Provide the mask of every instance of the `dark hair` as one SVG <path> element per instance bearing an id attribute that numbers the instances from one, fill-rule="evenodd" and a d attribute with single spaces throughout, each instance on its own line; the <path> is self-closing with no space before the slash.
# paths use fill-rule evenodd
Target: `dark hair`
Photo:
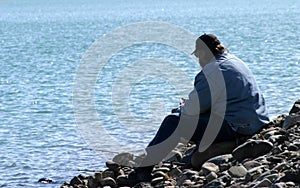
<path id="1" fill-rule="evenodd" d="M 220 55 L 224 53 L 227 49 L 224 45 L 221 44 L 221 43 L 215 35 L 211 34 L 204 34 L 200 36 L 199 39 L 201 39 L 207 46 L 215 56 L 218 55 Z"/>

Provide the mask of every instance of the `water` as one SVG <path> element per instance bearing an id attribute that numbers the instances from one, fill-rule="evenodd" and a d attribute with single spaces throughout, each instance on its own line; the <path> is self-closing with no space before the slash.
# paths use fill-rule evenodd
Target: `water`
<path id="1" fill-rule="evenodd" d="M 117 151 L 121 149 L 110 143 L 110 138 L 98 136 L 103 143 L 100 154 L 95 152 L 86 143 L 76 125 L 72 100 L 74 80 L 77 68 L 83 55 L 93 42 L 97 41 L 101 36 L 129 23 L 148 21 L 162 21 L 178 25 L 198 35 L 204 32 L 216 34 L 229 49 L 247 63 L 254 73 L 266 98 L 271 116 L 288 112 L 293 103 L 300 95 L 300 49 L 299 32 L 300 28 L 299 1 L 295 0 L 282 1 L 254 0 L 246 2 L 234 1 L 229 2 L 209 1 L 141 1 L 98 1 L 94 0 L 58 1 L 42 1 L 32 0 L 16 1 L 1 0 L 0 5 L 0 123 L 0 187 L 56 187 L 80 173 L 89 174 L 88 170 L 100 170 L 105 162 L 114 155 L 110 151 Z M 96 110 L 101 116 L 101 122 L 113 137 L 124 139 L 128 145 L 143 148 L 152 137 L 161 120 L 171 108 L 177 105 L 179 96 L 168 83 L 157 78 L 146 78 L 133 87 L 129 99 L 129 111 L 141 124 L 128 132 L 124 131 L 110 105 L 113 81 L 134 60 L 151 57 L 168 59 L 188 73 L 191 80 L 199 69 L 191 60 L 173 49 L 162 45 L 146 44 L 139 46 L 133 46 L 120 52 L 102 70 L 97 81 L 95 91 Z M 153 110 L 159 110 L 157 104 L 162 106 L 155 121 L 151 125 L 141 117 L 147 119 Z M 53 179 L 55 183 L 47 184 L 37 183 L 38 179 L 44 177 Z"/>

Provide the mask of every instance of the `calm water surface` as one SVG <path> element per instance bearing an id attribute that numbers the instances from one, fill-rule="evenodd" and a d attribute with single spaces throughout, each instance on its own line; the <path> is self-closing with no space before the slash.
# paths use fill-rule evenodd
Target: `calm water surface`
<path id="1" fill-rule="evenodd" d="M 72 100 L 74 79 L 81 58 L 91 44 L 110 31 L 130 23 L 148 21 L 162 21 L 178 25 L 198 35 L 204 33 L 215 33 L 228 48 L 247 63 L 254 73 L 266 98 L 271 116 L 288 112 L 294 101 L 300 97 L 300 18 L 299 14 L 300 2 L 296 0 L 279 1 L 255 0 L 244 2 L 236 1 L 224 2 L 216 1 L 147 1 L 114 1 L 78 0 L 72 1 L 0 0 L 0 151 L 0 187 L 56 187 L 80 173 L 89 174 L 88 170 L 98 170 L 103 168 L 103 163 L 114 155 L 111 151 L 120 151 L 113 145 L 109 145 L 109 138 L 98 135 L 105 145 L 101 148 L 102 152 L 96 153 L 86 144 L 76 125 Z M 143 122 L 143 117 L 147 118 L 154 104 L 164 104 L 163 109 L 153 124 L 143 123 L 136 125 L 136 129 L 124 133 L 111 106 L 111 94 L 114 81 L 123 69 L 140 58 L 163 58 L 173 62 L 193 78 L 200 69 L 189 57 L 183 57 L 181 53 L 169 47 L 156 44 L 146 44 L 121 50 L 100 72 L 95 89 L 95 98 L 96 110 L 101 116 L 101 121 L 110 134 L 117 138 L 121 138 L 138 149 L 145 147 L 157 129 L 162 118 L 177 104 L 180 97 L 169 84 L 158 78 L 146 78 L 132 88 L 128 111 Z M 43 177 L 53 179 L 55 183 L 47 184 L 37 183 L 38 179 Z M 163 33 L 173 32 L 170 30 Z"/>

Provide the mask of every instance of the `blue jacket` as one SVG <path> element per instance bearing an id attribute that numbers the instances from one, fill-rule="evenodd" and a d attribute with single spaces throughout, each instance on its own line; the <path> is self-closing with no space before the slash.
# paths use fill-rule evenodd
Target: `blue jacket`
<path id="1" fill-rule="evenodd" d="M 194 90 L 189 94 L 189 98 L 181 109 L 181 113 L 187 115 L 198 115 L 204 113 L 214 113 L 225 119 L 232 127 L 238 133 L 246 135 L 251 135 L 255 133 L 265 125 L 269 120 L 265 102 L 262 94 L 252 73 L 246 64 L 241 60 L 235 56 L 227 52 L 220 56 L 217 56 L 214 60 L 203 67 L 202 71 L 196 75 L 194 85 Z M 222 104 L 224 104 L 224 109 L 222 113 Z"/>

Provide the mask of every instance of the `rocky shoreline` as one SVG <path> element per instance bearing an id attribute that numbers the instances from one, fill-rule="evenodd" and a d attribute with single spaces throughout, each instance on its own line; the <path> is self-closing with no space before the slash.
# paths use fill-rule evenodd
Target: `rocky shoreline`
<path id="1" fill-rule="evenodd" d="M 135 185 L 134 187 L 228 187 L 236 188 L 245 187 L 270 187 L 274 188 L 295 187 L 300 187 L 300 98 L 294 104 L 288 115 L 280 115 L 269 123 L 258 133 L 240 142 L 237 147 L 229 143 L 217 156 L 216 153 L 207 153 L 206 157 L 202 158 L 196 155 L 191 156 L 191 152 L 195 146 L 192 144 L 184 145 L 180 144 L 172 151 L 177 154 L 167 162 L 163 162 L 155 167 L 152 172 L 152 182 L 143 182 Z M 130 166 L 139 162 L 140 158 L 136 158 L 130 153 L 120 153 L 114 157 L 111 161 L 106 162 L 107 169 L 97 172 L 90 176 L 77 175 L 69 183 L 65 182 L 60 188 L 71 188 L 128 187 L 128 174 L 134 169 Z M 217 145 L 211 150 L 215 152 L 219 149 Z"/>

